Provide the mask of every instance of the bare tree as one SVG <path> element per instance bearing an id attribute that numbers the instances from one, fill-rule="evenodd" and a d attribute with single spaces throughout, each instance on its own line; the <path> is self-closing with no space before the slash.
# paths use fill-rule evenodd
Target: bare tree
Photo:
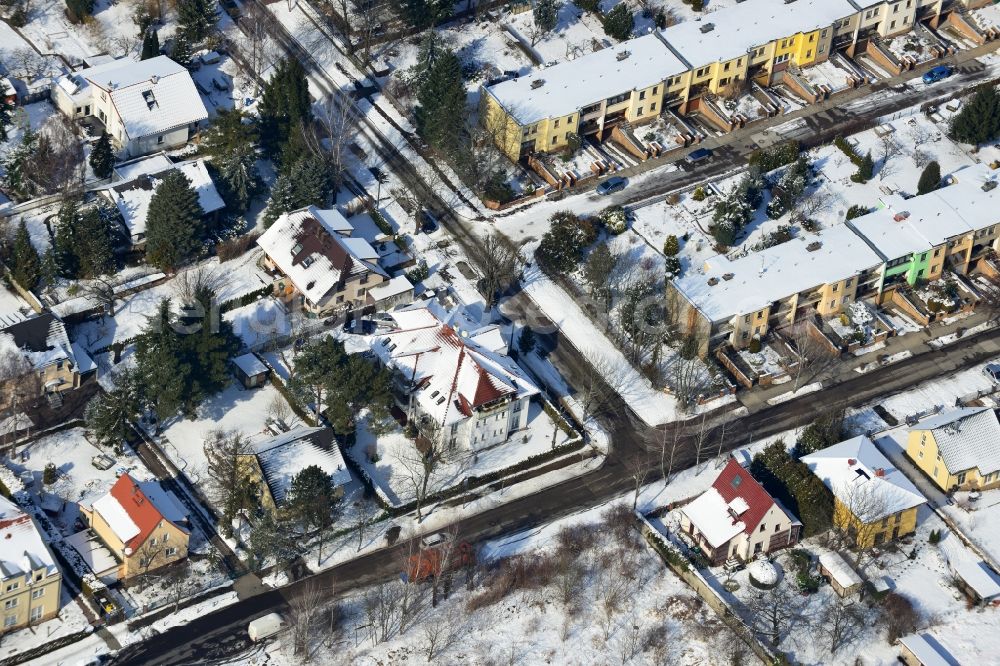
<path id="1" fill-rule="evenodd" d="M 890 167 L 890 161 L 904 152 L 903 145 L 897 141 L 891 132 L 880 137 L 881 159 L 881 166 L 879 172 L 879 181 L 895 172 L 895 167 Z"/>
<path id="2" fill-rule="evenodd" d="M 800 618 L 803 604 L 802 599 L 785 581 L 768 590 L 754 590 L 746 601 L 746 605 L 750 612 L 753 628 L 767 639 L 772 648 L 776 648 L 788 631 Z"/>
<path id="3" fill-rule="evenodd" d="M 432 483 L 434 473 L 442 459 L 439 439 L 435 422 L 428 418 L 416 418 L 420 429 L 428 429 L 434 432 L 427 432 L 424 437 L 419 433 L 412 447 L 399 447 L 394 455 L 401 468 L 408 483 L 413 491 L 418 521 L 423 521 L 422 511 L 425 499 L 436 491 L 436 483 Z"/>
<path id="4" fill-rule="evenodd" d="M 869 624 L 867 614 L 863 606 L 852 602 L 840 603 L 834 600 L 826 605 L 817 626 L 823 631 L 831 654 L 835 653 L 842 647 L 851 643 L 856 640 L 866 631 Z"/>
<path id="5" fill-rule="evenodd" d="M 42 392 L 41 377 L 34 369 L 29 358 L 18 350 L 10 334 L 0 333 L 0 388 L 0 434 L 5 440 L 9 434 L 11 440 L 15 440 L 19 430 L 26 429 L 30 435 L 32 423 L 29 417 L 22 412 L 24 408 L 35 403 Z M 9 342 L 4 342 L 5 337 Z"/>
<path id="6" fill-rule="evenodd" d="M 599 622 L 603 632 L 603 640 L 608 640 L 612 632 L 615 619 L 628 597 L 629 589 L 629 582 L 625 574 L 627 569 L 620 558 L 612 562 L 610 566 L 600 569 L 596 588 L 599 616 Z"/>
<path id="7" fill-rule="evenodd" d="M 131 556 L 137 558 L 137 562 L 139 570 L 139 579 L 142 586 L 147 587 L 151 581 L 150 572 L 164 563 L 165 553 L 165 543 L 154 538 L 147 538 Z"/>
<path id="8" fill-rule="evenodd" d="M 208 486 L 210 495 L 222 512 L 223 516 L 221 527 L 224 534 L 228 535 L 232 533 L 232 521 L 241 511 L 255 507 L 257 500 L 257 489 L 250 481 L 247 473 L 246 460 L 252 453 L 252 447 L 249 439 L 237 431 L 214 430 L 207 435 L 203 445 L 209 479 Z"/>
<path id="9" fill-rule="evenodd" d="M 523 259 L 519 250 L 510 241 L 496 233 L 489 233 L 477 243 L 472 244 L 468 256 L 469 260 L 476 266 L 482 277 L 480 281 L 482 292 L 486 298 L 487 306 L 492 307 L 496 302 L 499 295 L 516 282 L 523 265 Z"/>
<path id="10" fill-rule="evenodd" d="M 332 595 L 332 590 L 327 592 L 317 583 L 311 583 L 288 601 L 289 609 L 289 630 L 292 639 L 291 644 L 293 654 L 302 662 L 310 661 L 314 652 L 310 645 L 314 637 L 322 632 L 322 611 L 324 598 Z"/>
<path id="11" fill-rule="evenodd" d="M 358 533 L 358 543 L 357 550 L 360 551 L 364 544 L 364 540 L 367 529 L 375 519 L 375 512 L 373 504 L 362 497 L 356 504 L 355 509 L 355 528 Z"/>
<path id="12" fill-rule="evenodd" d="M 180 607 L 180 603 L 192 592 L 192 583 L 191 574 L 187 562 L 182 562 L 170 568 L 164 577 L 164 585 L 169 599 L 173 604 L 173 612 L 177 613 Z"/>
<path id="13" fill-rule="evenodd" d="M 314 116 L 316 131 L 314 136 L 318 140 L 314 147 L 314 152 L 327 156 L 332 170 L 335 185 L 338 189 L 342 183 L 349 148 L 355 141 L 359 132 L 358 121 L 351 104 L 338 97 L 327 95 L 314 106 Z"/>
<path id="14" fill-rule="evenodd" d="M 424 654 L 429 664 L 455 644 L 463 628 L 460 618 L 453 605 L 442 612 L 431 615 L 423 623 L 421 627 L 421 633 L 424 639 Z"/>
<path id="15" fill-rule="evenodd" d="M 586 351 L 584 355 L 587 362 L 586 366 L 582 371 L 583 376 L 576 382 L 577 397 L 584 411 L 595 416 L 600 416 L 613 410 L 618 404 L 617 394 L 628 386 L 632 378 L 629 366 L 615 363 L 595 349 Z"/>
<path id="16" fill-rule="evenodd" d="M 669 365 L 667 373 L 667 382 L 681 410 L 688 412 L 694 408 L 699 398 L 711 385 L 712 379 L 704 362 L 699 357 L 687 358 L 677 355 Z"/>
<path id="17" fill-rule="evenodd" d="M 118 287 L 117 281 L 113 278 L 105 276 L 100 276 L 85 283 L 80 292 L 89 300 L 95 303 L 100 307 L 102 320 L 106 317 L 113 317 L 115 313 L 115 307 L 118 301 L 117 291 Z"/>
<path id="18" fill-rule="evenodd" d="M 813 219 L 831 208 L 832 203 L 830 195 L 824 191 L 815 188 L 813 191 L 797 198 L 792 204 L 793 210 L 793 217 L 803 220 Z"/>
<path id="19" fill-rule="evenodd" d="M 180 303 L 185 306 L 189 306 L 199 303 L 214 301 L 216 297 L 230 282 L 230 277 L 224 271 L 212 266 L 200 265 L 181 272 L 171 281 L 173 291 Z"/>
<path id="20" fill-rule="evenodd" d="M 398 626 L 399 606 L 399 600 L 402 594 L 401 584 L 397 582 L 381 582 L 366 589 L 362 598 L 363 611 L 369 624 L 369 631 L 374 645 L 389 639 Z"/>
<path id="21" fill-rule="evenodd" d="M 682 423 L 676 421 L 668 427 L 664 426 L 650 429 L 644 433 L 645 442 L 644 446 L 658 454 L 658 462 L 660 475 L 665 485 L 669 484 L 673 469 L 676 454 L 681 445 Z"/>
<path id="22" fill-rule="evenodd" d="M 836 365 L 840 356 L 821 338 L 819 333 L 809 329 L 807 323 L 803 322 L 782 331 L 786 339 L 788 349 L 795 363 L 790 373 L 793 380 L 792 390 L 796 391 L 803 386 L 804 382 L 813 380 L 829 369 Z"/>
<path id="23" fill-rule="evenodd" d="M 623 666 L 634 658 L 638 653 L 641 647 L 640 638 L 642 634 L 642 621 L 638 616 L 633 616 L 632 621 L 620 631 L 617 641 L 619 654 L 621 658 L 621 663 Z"/>
<path id="24" fill-rule="evenodd" d="M 886 494 L 880 491 L 876 480 L 859 475 L 856 478 L 842 484 L 836 490 L 837 501 L 843 512 L 841 520 L 836 522 L 855 553 L 855 566 L 862 571 L 873 556 L 873 549 L 879 545 L 877 536 L 885 530 L 882 520 L 891 514 Z"/>
<path id="25" fill-rule="evenodd" d="M 265 73 L 272 66 L 280 51 L 271 36 L 274 26 L 274 15 L 259 3 L 246 3 L 246 6 L 241 8 L 241 17 L 238 24 L 239 30 L 235 37 L 235 49 L 250 72 L 253 83 L 253 97 L 259 97 Z"/>
<path id="26" fill-rule="evenodd" d="M 654 466 L 654 462 L 650 453 L 646 448 L 639 446 L 635 452 L 625 458 L 624 465 L 633 484 L 633 497 L 632 510 L 636 511 L 639 497 L 643 486 Z"/>
<path id="27" fill-rule="evenodd" d="M 268 403 L 267 410 L 267 416 L 277 422 L 287 423 L 293 413 L 292 409 L 285 398 L 280 394 L 275 394 Z"/>

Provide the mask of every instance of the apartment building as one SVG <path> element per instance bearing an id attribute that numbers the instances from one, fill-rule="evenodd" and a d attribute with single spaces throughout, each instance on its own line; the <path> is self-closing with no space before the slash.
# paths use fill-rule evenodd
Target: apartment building
<path id="1" fill-rule="evenodd" d="M 816 314 L 824 317 L 839 314 L 853 302 L 872 298 L 880 301 L 896 286 L 936 280 L 947 271 L 966 275 L 989 252 L 1000 248 L 1000 197 L 997 175 L 985 165 L 976 165 L 952 174 L 952 184 L 933 192 L 907 199 L 894 195 L 882 198 L 876 211 L 813 235 L 808 235 L 734 260 L 720 254 L 707 260 L 700 270 L 690 271 L 667 285 L 668 307 L 683 332 L 694 334 L 702 341 L 702 353 L 726 342 L 737 348 L 747 347 L 754 337 L 763 337 L 771 330 Z"/>
<path id="2" fill-rule="evenodd" d="M 959 0 L 955 3 L 937 0 L 749 0 L 692 20 L 513 79 L 482 86 L 480 118 L 500 149 L 514 161 L 536 152 L 551 152 L 566 148 L 572 134 L 602 138 L 616 125 L 625 122 L 635 125 L 650 122 L 668 108 L 684 114 L 696 111 L 704 95 L 718 93 L 735 81 L 752 81 L 764 87 L 777 82 L 785 70 L 793 66 L 806 67 L 826 60 L 837 50 L 850 55 L 863 51 L 870 39 L 907 32 L 918 21 L 936 22 L 953 6 L 980 6 L 985 0 Z"/>
<path id="3" fill-rule="evenodd" d="M 41 533 L 31 517 L 10 500 L 0 495 L 0 599 L 2 623 L 0 627 L 0 635 L 53 618 L 57 615 L 60 607 L 61 574 Z"/>

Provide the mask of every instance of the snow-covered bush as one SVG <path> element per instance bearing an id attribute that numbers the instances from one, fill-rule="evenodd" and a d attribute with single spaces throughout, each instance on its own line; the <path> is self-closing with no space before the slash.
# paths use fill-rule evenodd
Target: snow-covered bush
<path id="1" fill-rule="evenodd" d="M 607 208 L 602 211 L 599 216 L 600 221 L 611 234 L 617 235 L 622 233 L 627 230 L 627 217 L 624 208 L 616 205 Z"/>

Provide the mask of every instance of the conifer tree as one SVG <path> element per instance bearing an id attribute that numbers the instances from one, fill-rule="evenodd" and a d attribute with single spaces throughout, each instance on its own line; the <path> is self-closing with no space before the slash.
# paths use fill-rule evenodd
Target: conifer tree
<path id="1" fill-rule="evenodd" d="M 180 25 L 180 33 L 192 44 L 198 44 L 208 37 L 214 28 L 218 17 L 214 2 L 210 0 L 183 0 L 177 4 L 178 18 Z"/>
<path id="2" fill-rule="evenodd" d="M 633 11 L 629 8 L 628 3 L 623 2 L 618 4 L 602 18 L 603 27 L 607 35 L 619 41 L 627 40 L 632 34 L 634 21 Z"/>
<path id="3" fill-rule="evenodd" d="M 5 84 L 0 84 L 0 141 L 7 141 L 9 137 L 8 134 L 8 127 L 10 127 L 13 121 L 13 115 L 15 108 L 14 104 L 8 100 L 8 95 L 14 94 L 14 90 L 7 90 Z"/>
<path id="4" fill-rule="evenodd" d="M 306 125 L 312 118 L 311 101 L 304 69 L 299 61 L 293 58 L 288 58 L 278 63 L 270 80 L 265 84 L 258 109 L 260 138 L 266 152 L 272 157 L 277 156 L 290 135 L 293 128 L 299 121 Z"/>
<path id="5" fill-rule="evenodd" d="M 994 86 L 989 85 L 979 89 L 963 106 L 960 112 L 952 118 L 949 135 L 952 139 L 977 146 L 993 139 L 1000 135 L 1000 94 Z"/>
<path id="6" fill-rule="evenodd" d="M 25 221 L 22 218 L 15 237 L 13 248 L 13 276 L 15 280 L 22 288 L 30 290 L 37 286 L 41 276 L 41 261 L 37 252 L 31 243 Z"/>
<path id="7" fill-rule="evenodd" d="M 418 132 L 431 146 L 447 155 L 454 155 L 460 144 L 460 133 L 457 129 L 456 119 L 465 118 L 466 94 L 462 74 L 460 61 L 452 51 L 445 51 L 434 62 L 420 88 L 418 95 L 418 105 L 415 111 L 415 118 Z"/>
<path id="8" fill-rule="evenodd" d="M 178 34 L 174 39 L 170 55 L 171 59 L 179 64 L 188 67 L 193 57 L 193 52 L 190 41 L 182 34 Z"/>
<path id="9" fill-rule="evenodd" d="M 91 167 L 96 177 L 102 179 L 109 178 L 112 174 L 115 162 L 115 158 L 111 142 L 110 136 L 106 131 L 102 131 L 101 135 L 90 154 L 89 161 Z"/>
<path id="10" fill-rule="evenodd" d="M 935 161 L 931 161 L 926 166 L 921 174 L 918 183 L 917 194 L 925 194 L 937 189 L 940 185 L 941 181 L 941 176 L 940 165 Z"/>
<path id="11" fill-rule="evenodd" d="M 199 248 L 203 227 L 201 219 L 203 214 L 198 197 L 187 177 L 178 170 L 171 170 L 163 176 L 150 201 L 146 223 L 146 258 L 149 263 L 163 270 L 173 270 L 196 253 Z"/>
<path id="12" fill-rule="evenodd" d="M 533 16 L 535 25 L 542 34 L 546 34 L 552 31 L 556 27 L 558 20 L 559 4 L 554 0 L 538 0 L 533 8 Z"/>
<path id="13" fill-rule="evenodd" d="M 73 279 L 78 276 L 79 264 L 77 257 L 77 249 L 76 229 L 77 213 L 80 202 L 77 198 L 66 198 L 61 205 L 56 218 L 54 244 L 54 258 L 59 268 L 59 274 L 63 277 Z"/>
<path id="14" fill-rule="evenodd" d="M 190 379 L 191 367 L 185 362 L 181 338 L 175 327 L 175 321 L 170 300 L 162 299 L 154 316 L 150 317 L 144 330 L 136 339 L 136 370 L 140 385 L 160 420 L 175 415 L 183 403 L 185 389 Z"/>
<path id="15" fill-rule="evenodd" d="M 90 278 L 108 273 L 114 268 L 113 253 L 113 240 L 109 221 L 96 207 L 91 207 L 78 216 L 76 223 L 75 244 L 77 262 L 80 277 Z"/>
<path id="16" fill-rule="evenodd" d="M 141 52 L 140 60 L 144 60 L 156 57 L 160 55 L 160 46 L 158 37 L 158 33 L 154 28 L 149 28 L 144 34 Z"/>
<path id="17" fill-rule="evenodd" d="M 217 172 L 221 193 L 228 206 L 238 212 L 243 212 L 248 208 L 250 201 L 261 188 L 261 179 L 256 166 L 257 154 L 256 148 L 257 138 L 257 129 L 254 123 L 245 122 L 244 114 L 238 110 L 220 110 L 213 124 L 205 134 L 202 145 L 204 151 L 212 157 L 211 164 Z"/>

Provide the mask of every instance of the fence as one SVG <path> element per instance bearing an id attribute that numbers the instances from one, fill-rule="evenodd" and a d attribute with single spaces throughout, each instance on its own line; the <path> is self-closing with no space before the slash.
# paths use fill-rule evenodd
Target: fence
<path id="1" fill-rule="evenodd" d="M 669 569 L 675 573 L 697 593 L 719 616 L 722 621 L 750 648 L 762 663 L 767 664 L 781 663 L 783 655 L 777 653 L 763 643 L 735 612 L 728 602 L 721 597 L 708 583 L 692 564 L 682 551 L 650 523 L 641 512 L 636 511 L 636 517 L 640 524 L 640 530 L 650 545 L 660 556 Z"/>

